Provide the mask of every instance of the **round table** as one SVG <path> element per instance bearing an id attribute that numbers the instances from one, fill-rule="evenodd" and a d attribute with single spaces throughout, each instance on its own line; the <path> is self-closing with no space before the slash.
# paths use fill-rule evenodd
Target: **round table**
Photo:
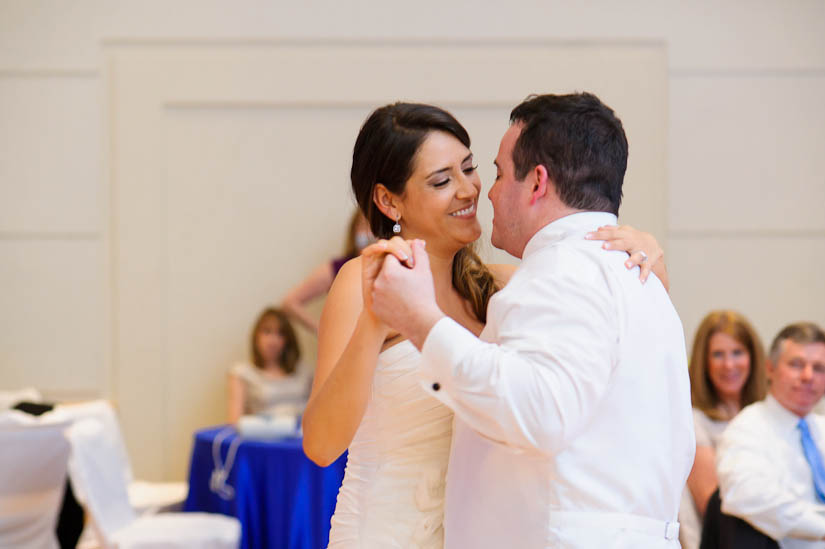
<path id="1" fill-rule="evenodd" d="M 285 438 L 269 441 L 241 439 L 226 484 L 234 489 L 234 497 L 226 500 L 210 489 L 210 478 L 214 469 L 213 444 L 221 432 L 220 459 L 222 463 L 226 461 L 230 446 L 238 436 L 234 429 L 225 430 L 228 426 L 215 426 L 196 432 L 190 468 L 188 497 L 184 505 L 184 511 L 213 512 L 237 517 L 242 525 L 241 548 L 265 548 L 318 549 L 327 547 L 330 522 L 346 463 L 346 453 L 329 467 L 321 468 L 311 462 L 303 452 L 301 438 Z"/>

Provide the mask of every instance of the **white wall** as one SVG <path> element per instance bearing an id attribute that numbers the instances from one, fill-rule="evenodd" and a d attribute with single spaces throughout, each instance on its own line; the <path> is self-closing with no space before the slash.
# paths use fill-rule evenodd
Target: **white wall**
<path id="1" fill-rule="evenodd" d="M 232 313 L 215 323 L 202 348 L 178 344 L 190 318 L 216 313 L 193 306 L 212 284 L 196 272 L 187 272 L 206 251 L 188 246 L 189 226 L 151 225 L 152 215 L 133 225 L 121 207 L 150 212 L 159 191 L 167 207 L 186 210 L 188 193 L 198 192 L 192 166 L 215 170 L 203 152 L 244 144 L 232 167 L 246 185 L 254 185 L 255 166 L 266 153 L 249 149 L 262 142 L 279 146 L 266 128 L 294 112 L 250 109 L 243 131 L 223 113 L 183 102 L 165 104 L 157 150 L 174 156 L 161 173 L 146 173 L 147 191 L 115 183 L 140 171 L 119 172 L 131 131 L 113 114 L 111 98 L 144 91 L 140 74 L 125 91 L 113 53 L 131 44 L 209 44 L 224 38 L 230 43 L 265 44 L 296 38 L 302 45 L 333 40 L 427 42 L 613 44 L 617 50 L 632 44 L 660 44 L 667 50 L 667 170 L 661 200 L 652 196 L 649 226 L 666 246 L 673 296 L 690 339 L 701 317 L 711 308 L 734 307 L 749 315 L 766 341 L 787 322 L 807 318 L 825 325 L 825 300 L 820 273 L 825 270 L 825 155 L 821 154 L 825 138 L 825 32 L 825 2 L 805 2 L 573 2 L 447 3 L 430 0 L 415 3 L 314 1 L 305 3 L 169 1 L 160 2 L 92 1 L 59 2 L 0 0 L 0 289 L 0 389 L 33 383 L 55 398 L 112 397 L 129 417 L 127 435 L 138 472 L 153 477 L 179 477 L 184 469 L 186 441 L 157 455 L 144 448 L 144 433 L 158 421 L 182 425 L 205 424 L 222 417 L 222 374 L 213 369 L 202 372 L 209 399 L 185 394 L 193 372 L 178 365 L 206 352 L 220 365 L 243 357 L 247 327 L 233 320 L 252 317 L 262 301 L 275 300 L 311 266 L 338 248 L 346 214 L 342 196 L 329 196 L 303 210 L 295 243 L 314 242 L 277 274 L 237 273 L 238 301 L 221 304 Z M 164 295 L 146 296 L 132 292 L 127 275 L 151 282 L 157 267 L 138 260 L 155 256 L 146 244 L 151 236 L 164 235 L 167 281 Z M 190 211 L 201 234 L 219 239 L 228 220 L 210 218 L 208 210 Z M 242 231 L 291 230 L 276 223 L 246 219 Z M 502 77 L 483 66 L 467 67 L 481 83 Z M 155 390 L 139 380 L 153 376 L 164 379 Z M 168 313 L 163 324 L 151 312 L 162 305 Z M 639 156 L 639 143 L 631 141 L 631 163 Z M 369 109 L 366 103 L 351 113 L 354 121 Z M 122 334 L 152 335 L 124 343 Z M 162 181 L 177 181 L 175 186 L 151 187 Z M 127 140 L 113 139 L 121 127 Z M 174 263 L 183 254 L 192 261 Z M 365 98 L 373 86 L 364 82 Z"/>

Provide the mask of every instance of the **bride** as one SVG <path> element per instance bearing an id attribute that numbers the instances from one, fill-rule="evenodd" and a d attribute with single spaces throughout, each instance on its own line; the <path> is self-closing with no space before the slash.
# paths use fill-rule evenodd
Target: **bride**
<path id="1" fill-rule="evenodd" d="M 515 267 L 508 265 L 484 265 L 472 249 L 482 232 L 475 214 L 481 186 L 466 130 L 452 115 L 436 106 L 398 103 L 378 108 L 366 120 L 355 143 L 351 173 L 352 190 L 376 238 L 390 239 L 372 247 L 371 256 L 354 258 L 342 268 L 332 286 L 321 317 L 317 366 L 310 399 L 303 417 L 304 449 L 307 456 L 322 467 L 330 464 L 349 448 L 348 463 L 332 520 L 329 547 L 405 547 L 442 548 L 444 483 L 450 448 L 453 412 L 424 392 L 416 375 L 421 357 L 415 346 L 381 323 L 371 312 L 369 293 L 362 295 L 362 277 L 380 266 L 380 255 L 391 252 L 402 261 L 412 261 L 407 240 L 426 240 L 439 308 L 478 336 L 484 326 L 487 303 L 491 295 L 506 284 Z M 602 228 L 595 236 L 609 241 L 604 246 L 633 252 L 627 262 L 629 268 L 640 264 L 645 279 L 651 267 L 666 282 L 661 250 L 652 236 L 628 227 Z"/>

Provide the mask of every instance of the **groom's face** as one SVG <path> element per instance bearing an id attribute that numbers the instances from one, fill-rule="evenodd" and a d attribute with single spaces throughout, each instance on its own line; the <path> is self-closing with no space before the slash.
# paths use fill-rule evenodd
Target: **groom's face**
<path id="1" fill-rule="evenodd" d="M 494 210 L 493 227 L 491 238 L 492 244 L 496 247 L 504 250 L 516 257 L 521 257 L 526 240 L 522 238 L 524 206 L 529 202 L 529 193 L 525 197 L 525 191 L 529 186 L 522 181 L 516 180 L 512 155 L 513 149 L 522 129 L 522 124 L 513 124 L 503 136 L 495 163 L 497 169 L 495 182 L 488 193 Z"/>

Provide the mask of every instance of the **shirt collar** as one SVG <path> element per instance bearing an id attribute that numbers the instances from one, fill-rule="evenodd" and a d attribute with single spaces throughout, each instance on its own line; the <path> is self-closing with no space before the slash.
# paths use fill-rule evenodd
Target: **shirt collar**
<path id="1" fill-rule="evenodd" d="M 522 259 L 549 245 L 562 240 L 571 234 L 578 233 L 582 234 L 595 230 L 604 225 L 615 225 L 618 217 L 611 213 L 587 211 L 572 214 L 562 217 L 546 225 L 533 235 L 525 247 L 522 255 Z"/>
<path id="2" fill-rule="evenodd" d="M 781 426 L 790 430 L 796 428 L 801 418 L 796 414 L 788 410 L 783 406 L 769 393 L 765 399 L 766 406 L 771 410 L 774 416 Z M 810 413 L 804 416 L 809 425 L 811 424 L 810 417 L 813 413 Z"/>

